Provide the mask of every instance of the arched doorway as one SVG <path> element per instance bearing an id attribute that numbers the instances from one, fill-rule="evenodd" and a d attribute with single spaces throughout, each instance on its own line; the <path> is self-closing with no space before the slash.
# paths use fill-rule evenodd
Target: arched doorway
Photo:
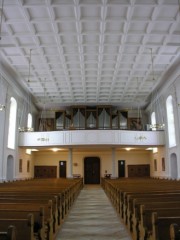
<path id="1" fill-rule="evenodd" d="M 87 184 L 100 184 L 100 158 L 98 157 L 85 157 L 84 162 L 84 183 Z"/>
<path id="2" fill-rule="evenodd" d="M 178 171 L 177 168 L 178 170 L 177 161 L 177 157 L 175 153 L 172 153 L 170 156 L 171 171 L 171 178 L 176 179 L 178 178 Z"/>
<path id="3" fill-rule="evenodd" d="M 7 158 L 7 172 L 6 176 L 7 180 L 13 180 L 14 176 L 14 159 L 12 155 L 9 155 Z"/>

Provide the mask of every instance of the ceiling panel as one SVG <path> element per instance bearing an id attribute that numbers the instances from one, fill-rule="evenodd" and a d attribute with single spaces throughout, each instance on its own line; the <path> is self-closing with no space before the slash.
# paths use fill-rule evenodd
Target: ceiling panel
<path id="1" fill-rule="evenodd" d="M 162 77 L 176 62 L 180 56 L 180 21 L 179 0 L 173 0 L 60 0 L 4 0 L 1 31 L 1 60 L 15 71 L 19 77 L 18 81 L 34 96 L 35 102 L 39 108 L 44 108 L 44 103 L 48 109 L 78 104 L 83 105 L 105 104 L 109 105 L 114 104 L 124 107 L 146 106 L 149 95 L 162 81 Z"/>

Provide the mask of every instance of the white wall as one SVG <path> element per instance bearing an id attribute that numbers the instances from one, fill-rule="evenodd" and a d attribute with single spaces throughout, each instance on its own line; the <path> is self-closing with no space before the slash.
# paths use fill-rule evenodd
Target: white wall
<path id="1" fill-rule="evenodd" d="M 100 159 L 101 169 L 101 177 L 103 177 L 105 173 L 105 170 L 107 170 L 107 173 L 112 174 L 112 149 L 94 149 L 86 150 L 80 149 L 82 150 L 73 149 L 73 174 L 80 174 L 83 178 L 84 174 L 84 158 L 87 157 L 92 157 L 92 156 L 101 158 Z M 116 149 L 115 152 L 115 161 L 116 159 L 115 168 L 115 172 L 116 178 L 118 175 L 118 160 L 125 160 L 126 162 L 126 178 L 127 176 L 127 165 L 130 164 L 150 164 L 151 158 L 151 156 L 150 151 L 144 150 L 129 151 Z M 46 165 L 57 166 L 57 176 L 59 176 L 58 165 L 59 165 L 59 161 L 63 160 L 67 161 L 67 177 L 69 174 L 69 170 L 68 151 L 50 152 L 52 151 L 40 151 L 34 153 L 34 164 L 37 166 L 42 166 Z"/>
<path id="2" fill-rule="evenodd" d="M 34 163 L 33 152 L 30 154 L 28 154 L 26 153 L 26 149 L 19 148 L 19 152 L 16 166 L 16 179 L 25 179 L 34 177 Z M 22 172 L 19 172 L 19 161 L 21 158 L 23 163 L 22 166 Z M 27 164 L 29 160 L 30 162 L 30 168 L 28 173 L 27 169 Z"/>
<path id="3" fill-rule="evenodd" d="M 117 151 L 116 156 L 116 176 L 118 176 L 118 160 L 125 160 L 126 162 L 126 177 L 128 177 L 128 165 L 141 164 L 150 164 L 151 162 L 151 151 L 147 150 L 132 150 L 128 151 Z"/>
<path id="4" fill-rule="evenodd" d="M 163 149 L 159 151 L 159 153 L 151 157 L 153 162 L 153 159 L 157 159 L 157 164 L 158 170 L 154 172 L 152 171 L 152 175 L 155 177 L 166 177 L 171 178 L 171 163 L 170 159 L 172 154 L 175 154 L 177 157 L 177 178 L 180 179 L 180 68 L 177 68 L 177 70 L 173 72 L 170 71 L 164 80 L 166 80 L 164 86 L 160 88 L 156 95 L 160 98 L 160 101 L 158 101 L 159 105 L 158 108 L 156 104 L 156 114 L 157 116 L 160 111 L 164 114 L 163 115 L 165 126 L 165 145 Z M 176 146 L 174 147 L 169 147 L 168 129 L 167 126 L 167 114 L 168 114 L 166 110 L 166 100 L 169 95 L 171 95 L 173 99 L 173 104 L 174 116 L 176 135 Z M 161 162 L 163 156 L 165 159 L 166 169 L 165 171 L 161 171 Z M 149 112 L 149 118 L 150 118 L 152 111 L 152 105 L 154 104 L 150 104 L 147 109 Z M 152 169 L 153 170 L 153 166 Z"/>
<path id="5" fill-rule="evenodd" d="M 151 166 L 151 176 L 153 177 L 164 178 L 168 178 L 169 176 L 168 171 L 169 173 L 169 167 L 168 160 L 166 156 L 166 151 L 165 147 L 160 147 L 158 148 L 156 153 L 151 152 L 151 158 L 150 162 Z M 157 166 L 157 170 L 154 169 L 154 162 L 156 159 Z M 164 162 L 164 168 L 163 165 L 163 160 Z M 163 159 L 164 157 L 164 161 Z"/>
<path id="6" fill-rule="evenodd" d="M 19 132 L 18 128 L 20 124 L 27 126 L 27 116 L 28 115 L 24 114 L 23 109 L 28 109 L 28 105 L 29 101 L 28 99 L 28 95 L 26 92 L 16 80 L 15 81 L 16 76 L 14 74 L 13 77 L 4 68 L 0 69 L 2 72 L 2 76 L 1 80 L 3 81 L 1 85 L 0 86 L 3 93 L 3 97 L 6 101 L 2 103 L 5 104 L 5 109 L 2 111 L 0 111 L 0 182 L 6 180 L 7 178 L 7 160 L 11 155 L 11 159 L 13 159 L 13 165 L 14 167 L 13 172 L 13 176 L 11 176 L 11 179 L 18 179 L 22 177 L 24 178 L 31 177 L 33 177 L 28 174 L 24 174 L 23 176 L 19 175 L 19 163 L 18 140 Z M 10 101 L 11 97 L 15 98 L 17 102 L 17 114 L 16 123 L 16 134 L 15 149 L 11 149 L 7 148 L 8 131 L 9 121 L 9 115 Z M 37 111 L 33 104 L 32 105 L 32 114 L 34 118 L 37 112 Z M 0 97 L 0 104 L 2 100 L 2 94 Z"/>

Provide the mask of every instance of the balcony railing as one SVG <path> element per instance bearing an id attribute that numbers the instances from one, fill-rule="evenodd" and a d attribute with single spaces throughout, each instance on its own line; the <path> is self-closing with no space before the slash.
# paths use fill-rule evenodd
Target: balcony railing
<path id="1" fill-rule="evenodd" d="M 94 146 L 92 145 L 99 146 L 103 145 L 118 146 L 122 145 L 129 146 L 131 145 L 136 146 L 161 146 L 165 144 L 165 138 L 164 131 L 136 131 L 130 130 L 132 131 L 126 130 L 90 130 L 92 131 L 86 130 L 68 130 L 64 131 L 57 131 L 35 132 L 19 132 L 19 146 L 27 147 L 50 146 Z"/>

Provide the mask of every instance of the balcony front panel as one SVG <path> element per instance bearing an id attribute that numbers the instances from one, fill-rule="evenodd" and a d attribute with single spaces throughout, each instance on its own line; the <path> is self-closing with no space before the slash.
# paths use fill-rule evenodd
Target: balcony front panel
<path id="1" fill-rule="evenodd" d="M 147 146 L 161 146 L 165 144 L 165 140 L 164 131 L 139 131 L 117 130 L 72 130 L 68 131 L 61 131 L 39 132 L 19 132 L 19 146 L 26 147 L 32 147 L 55 146 L 73 146 L 108 145 L 124 145 Z"/>

